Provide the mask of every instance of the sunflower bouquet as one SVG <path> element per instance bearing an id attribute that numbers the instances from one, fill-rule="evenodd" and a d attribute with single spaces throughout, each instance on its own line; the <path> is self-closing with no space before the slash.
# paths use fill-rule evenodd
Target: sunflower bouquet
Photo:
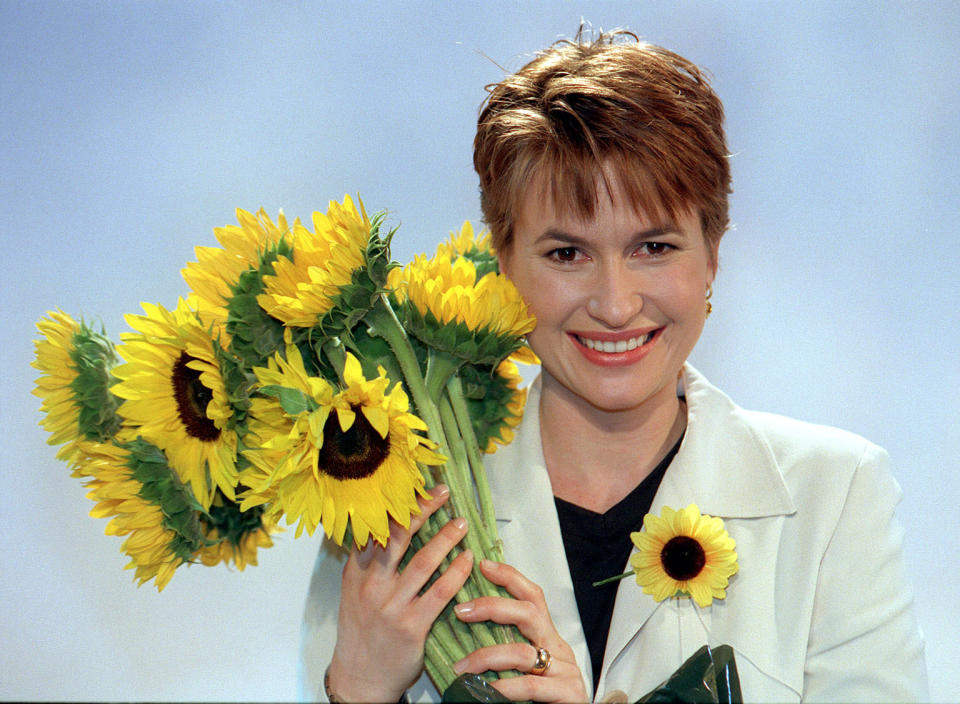
<path id="1" fill-rule="evenodd" d="M 390 243 L 395 231 L 383 232 L 383 215 L 371 218 L 348 197 L 313 215 L 311 224 L 237 210 L 239 224 L 214 229 L 220 247 L 199 247 L 182 272 L 190 290 L 172 309 L 143 303 L 143 314 L 125 316 L 130 329 L 115 346 L 103 332 L 58 310 L 39 321 L 34 365 L 41 373 L 34 393 L 42 399 L 43 424 L 75 476 L 84 479 L 95 517 L 111 518 L 105 532 L 126 537 L 122 547 L 140 584 L 152 580 L 161 591 L 182 564 L 256 565 L 258 548 L 269 547 L 282 522 L 310 535 L 321 525 L 326 536 L 343 546 L 388 542 L 391 519 L 407 528 L 430 487 L 441 481 L 450 486 L 451 501 L 422 527 L 411 545 L 411 554 L 456 515 L 471 524 L 462 548 L 495 560 L 503 558 L 481 456 L 510 441 L 526 400 L 516 362 L 535 361 L 523 338 L 535 324 L 514 286 L 500 274 L 487 238 L 466 223 L 430 256 L 419 256 L 403 267 L 390 260 Z M 522 639 L 514 627 L 461 623 L 449 608 L 435 623 L 426 646 L 426 668 L 440 692 L 454 680 L 452 664 L 478 647 Z M 507 594 L 475 570 L 456 599 Z"/>

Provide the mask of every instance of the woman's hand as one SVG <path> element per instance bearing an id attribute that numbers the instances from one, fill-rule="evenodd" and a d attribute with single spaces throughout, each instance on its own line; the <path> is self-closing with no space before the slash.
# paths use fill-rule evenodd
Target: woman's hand
<path id="1" fill-rule="evenodd" d="M 398 567 L 413 535 L 450 496 L 447 487 L 440 485 L 432 490 L 432 500 L 420 502 L 422 513 L 412 518 L 409 530 L 393 523 L 386 549 L 371 541 L 362 551 L 353 550 L 344 568 L 339 609 L 337 641 L 328 673 L 330 690 L 345 702 L 396 702 L 422 671 L 425 640 L 433 622 L 467 579 L 474 560 L 470 551 L 462 552 L 428 590 L 421 595 L 421 590 L 449 552 L 466 535 L 466 522 L 462 519 L 451 520 L 423 547 L 413 556 L 401 574 Z"/>
<path id="2" fill-rule="evenodd" d="M 475 622 L 489 620 L 502 624 L 515 624 L 531 644 L 506 644 L 480 648 L 453 666 L 457 672 L 481 673 L 487 670 L 500 671 L 514 669 L 527 674 L 517 677 L 497 680 L 492 685 L 512 701 L 560 702 L 585 702 L 589 699 L 572 649 L 559 635 L 550 617 L 542 590 L 510 565 L 484 560 L 480 564 L 481 571 L 490 581 L 505 588 L 515 598 L 481 597 L 454 607 L 459 619 L 465 622 Z M 550 655 L 550 664 L 542 674 L 530 674 L 537 659 L 538 648 L 544 648 Z"/>

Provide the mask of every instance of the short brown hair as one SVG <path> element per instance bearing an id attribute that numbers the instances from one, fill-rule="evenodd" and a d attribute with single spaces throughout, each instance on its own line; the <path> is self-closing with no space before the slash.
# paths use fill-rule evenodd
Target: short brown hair
<path id="1" fill-rule="evenodd" d="M 512 243 L 514 218 L 520 201 L 534 177 L 541 175 L 558 206 L 584 218 L 594 216 L 600 181 L 608 184 L 604 170 L 608 164 L 635 208 L 675 216 L 691 208 L 699 209 L 704 235 L 714 248 L 728 226 L 729 163 L 723 127 L 723 105 L 697 65 L 668 50 L 642 41 L 628 31 L 603 34 L 591 41 L 561 40 L 545 50 L 516 73 L 486 88 L 489 93 L 481 109 L 474 145 L 474 165 L 480 179 L 481 205 L 495 248 L 503 250 Z"/>

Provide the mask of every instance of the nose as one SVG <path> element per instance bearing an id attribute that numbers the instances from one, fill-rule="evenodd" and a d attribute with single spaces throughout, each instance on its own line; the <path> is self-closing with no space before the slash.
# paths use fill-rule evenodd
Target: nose
<path id="1" fill-rule="evenodd" d="M 609 328 L 620 328 L 628 326 L 643 308 L 642 286 L 637 273 L 620 267 L 605 267 L 598 271 L 587 304 L 588 315 Z"/>

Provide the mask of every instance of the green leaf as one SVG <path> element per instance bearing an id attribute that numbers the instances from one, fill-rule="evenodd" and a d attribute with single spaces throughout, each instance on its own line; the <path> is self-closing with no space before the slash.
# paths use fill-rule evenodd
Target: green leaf
<path id="1" fill-rule="evenodd" d="M 264 395 L 277 398 L 285 413 L 291 416 L 297 416 L 305 412 L 310 412 L 318 407 L 317 403 L 304 392 L 298 389 L 276 385 L 269 385 L 261 388 L 260 391 Z"/>

